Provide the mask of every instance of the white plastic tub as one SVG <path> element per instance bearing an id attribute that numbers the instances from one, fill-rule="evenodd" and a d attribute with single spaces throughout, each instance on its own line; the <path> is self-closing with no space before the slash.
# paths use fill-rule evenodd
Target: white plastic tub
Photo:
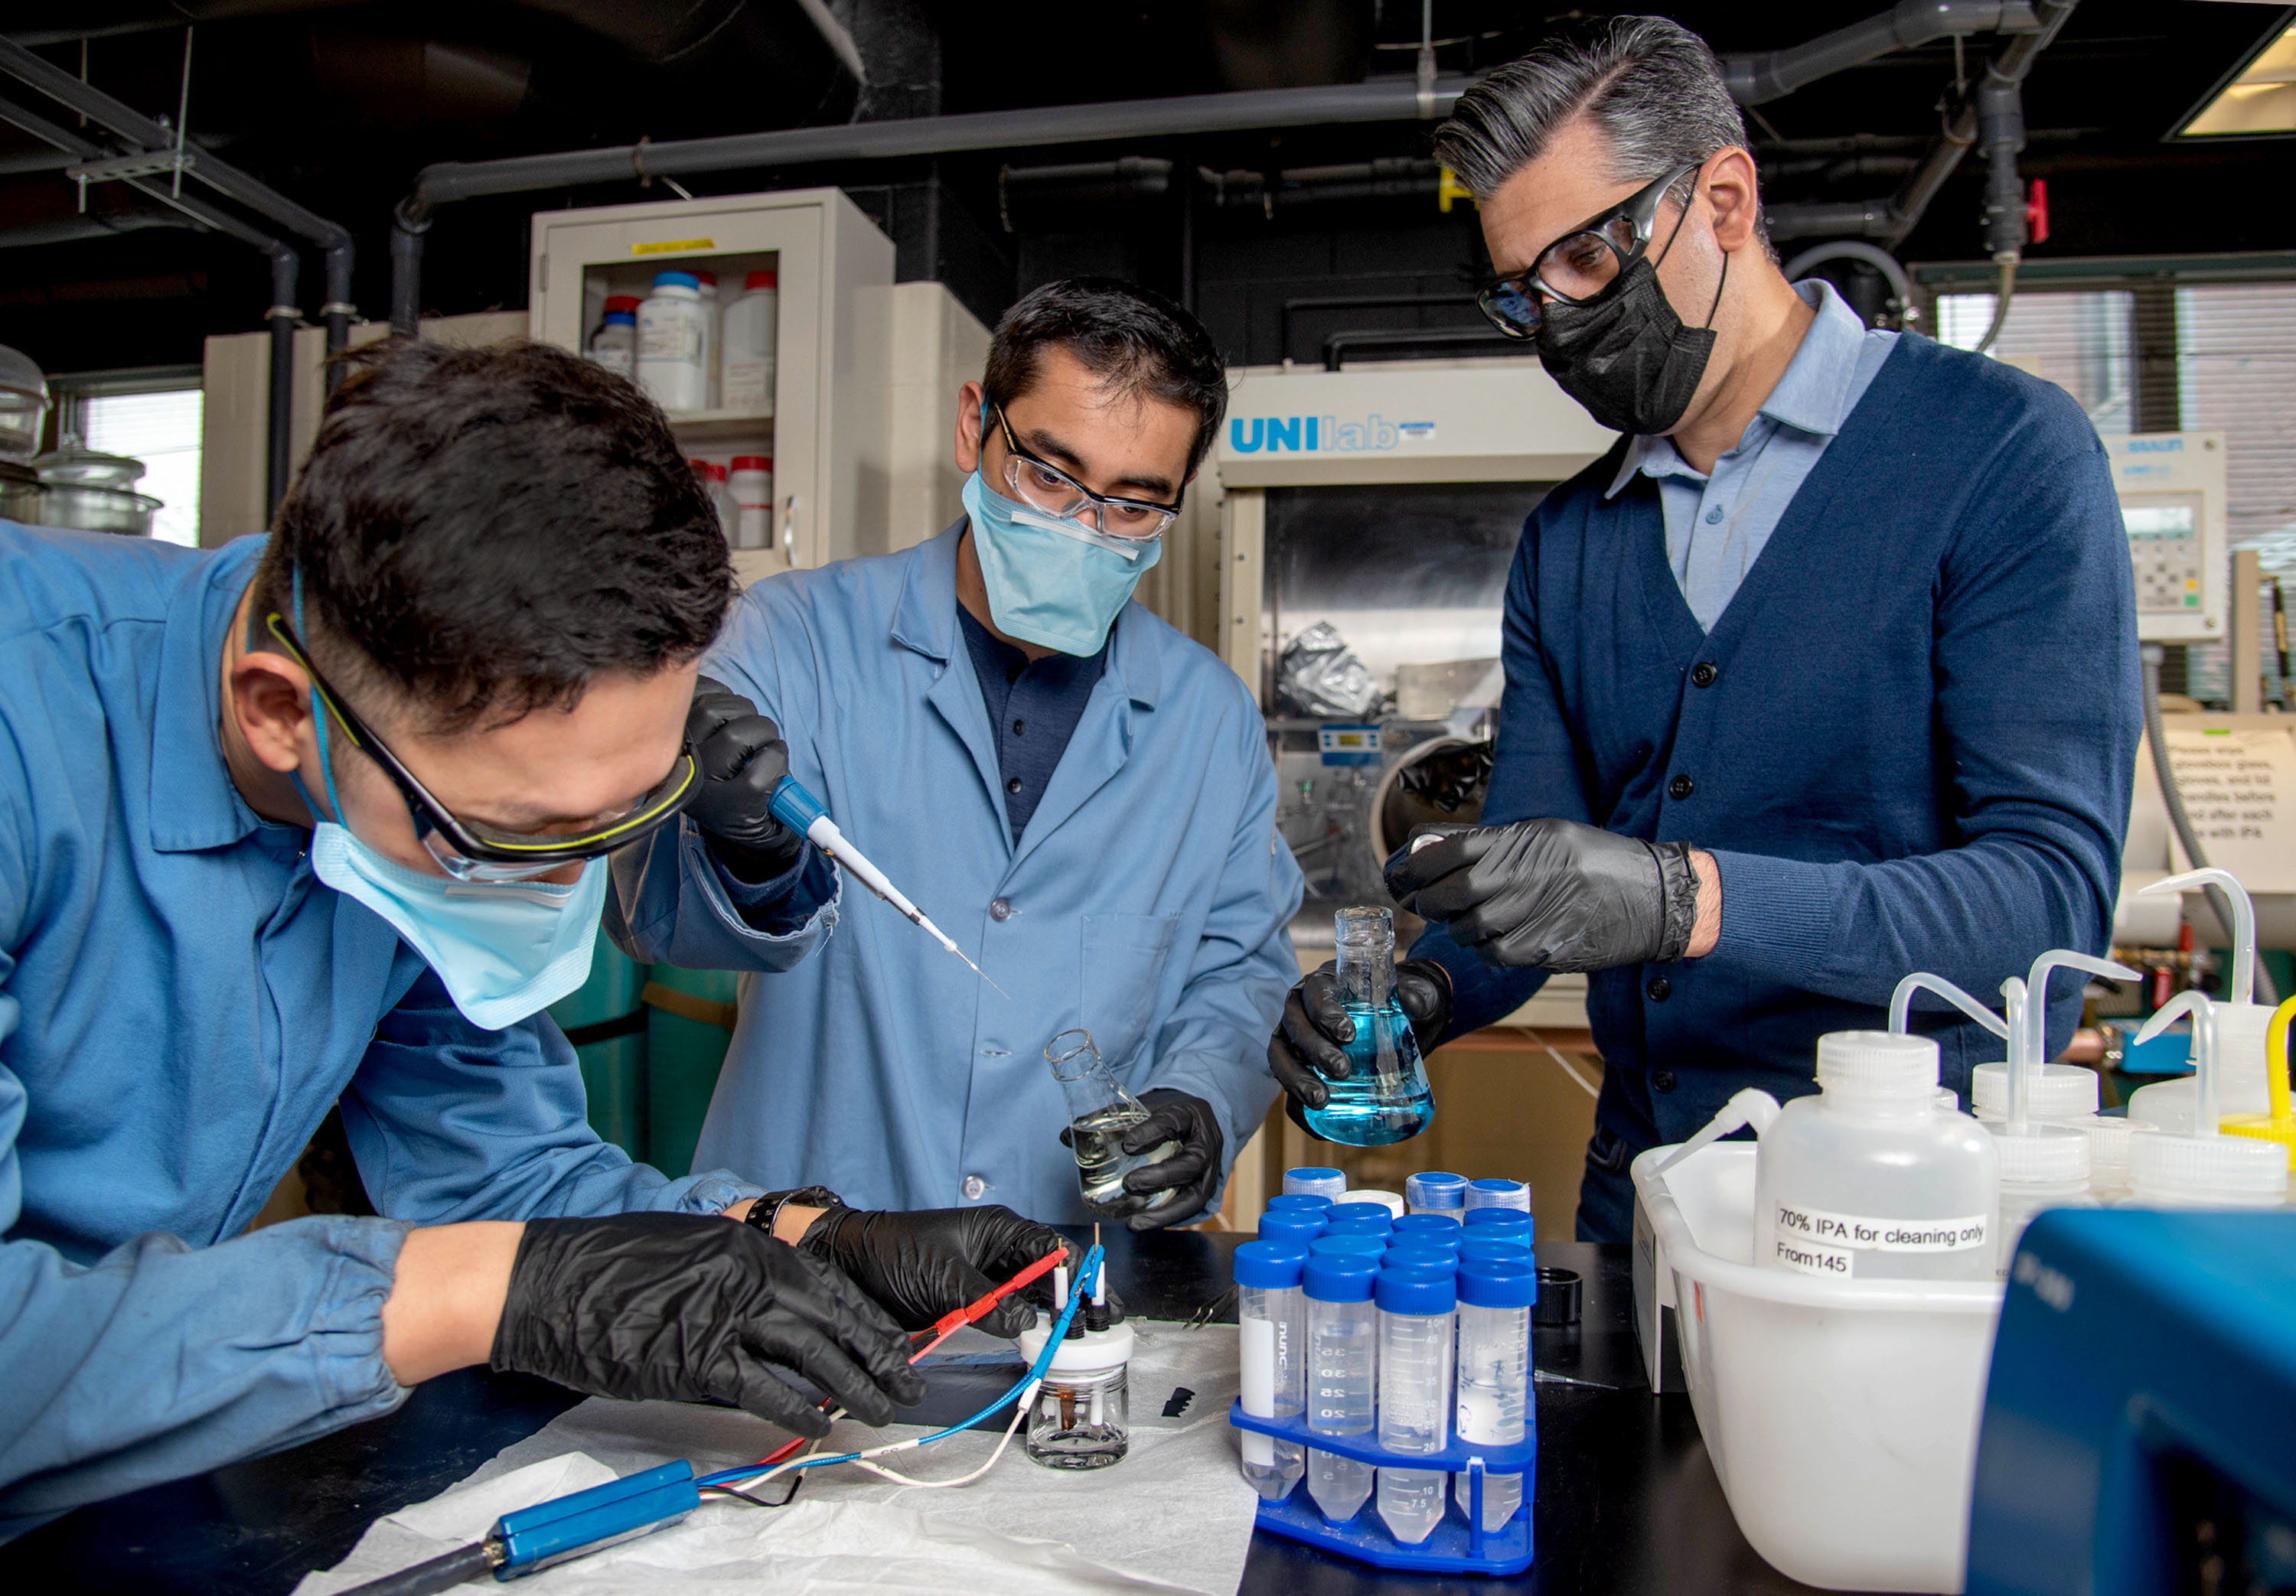
<path id="1" fill-rule="evenodd" d="M 1653 1172 L 1673 1149 L 1655 1148 L 1636 1159 L 1638 1312 L 1650 1346 L 1660 1304 L 1674 1308 L 1684 1371 L 1703 1439 L 1739 1526 L 1755 1551 L 1783 1573 L 1813 1586 L 1848 1591 L 1961 1592 L 1978 1429 L 2003 1288 L 1983 1282 L 1834 1281 L 1751 1265 L 1756 1146 L 1726 1142 L 1703 1149 L 1660 1177 Z"/>

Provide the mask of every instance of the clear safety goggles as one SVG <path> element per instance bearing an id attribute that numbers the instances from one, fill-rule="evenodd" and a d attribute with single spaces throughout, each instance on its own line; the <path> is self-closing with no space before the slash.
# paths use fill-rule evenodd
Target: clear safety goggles
<path id="1" fill-rule="evenodd" d="M 683 749 L 665 779 L 620 815 L 565 833 L 519 833 L 463 821 L 441 804 L 320 675 L 282 616 L 274 611 L 266 617 L 266 628 L 311 678 L 316 697 L 332 713 L 353 745 L 380 766 L 401 793 L 422 845 L 446 874 L 458 880 L 488 882 L 528 880 L 607 855 L 641 839 L 673 820 L 701 788 L 699 766 L 690 748 Z"/>
<path id="2" fill-rule="evenodd" d="M 1649 249 L 1662 198 L 1678 181 L 1702 167 L 1702 160 L 1686 163 L 1649 184 L 1620 203 L 1578 225 L 1542 251 L 1529 272 L 1499 277 L 1479 291 L 1478 305 L 1491 324 L 1508 337 L 1525 340 L 1535 336 L 1545 320 L 1544 299 L 1576 307 L 1595 299 L 1612 286 Z"/>
<path id="3" fill-rule="evenodd" d="M 1178 503 L 1165 504 L 1095 493 L 1062 470 L 1021 448 L 1000 405 L 993 405 L 1008 454 L 1002 475 L 1013 500 L 1058 520 L 1077 521 L 1089 530 L 1126 544 L 1144 544 L 1156 539 L 1173 523 L 1183 506 Z"/>

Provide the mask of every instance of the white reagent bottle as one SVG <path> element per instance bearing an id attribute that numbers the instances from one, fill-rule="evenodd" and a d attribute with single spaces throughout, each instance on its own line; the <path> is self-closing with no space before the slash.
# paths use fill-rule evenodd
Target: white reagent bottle
<path id="1" fill-rule="evenodd" d="M 704 314 L 696 277 L 687 272 L 666 271 L 657 274 L 652 291 L 638 308 L 636 371 L 638 386 L 665 411 L 676 413 L 703 409 L 707 397 Z"/>
<path id="2" fill-rule="evenodd" d="M 1836 1279 L 1991 1280 L 1998 1207 L 1998 1157 L 1991 1139 L 1972 1117 L 1937 1108 L 1939 1052 L 1932 1039 L 1877 1032 L 1841 1032 L 1821 1037 L 1817 1051 L 1818 1095 L 1792 1100 L 1761 1134 L 1757 1158 L 1754 1263 Z"/>

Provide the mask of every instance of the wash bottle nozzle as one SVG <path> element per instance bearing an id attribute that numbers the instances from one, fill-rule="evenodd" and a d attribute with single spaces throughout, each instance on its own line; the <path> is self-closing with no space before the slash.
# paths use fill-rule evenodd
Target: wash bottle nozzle
<path id="1" fill-rule="evenodd" d="M 2150 896 L 2196 888 L 2219 888 L 2230 904 L 2232 924 L 2227 928 L 2233 939 L 2234 966 L 2231 979 L 2226 988 L 2226 1002 L 2246 1004 L 2255 1002 L 2255 974 L 2257 964 L 2257 937 L 2253 904 L 2245 888 L 2231 872 L 2218 867 L 2204 867 L 2172 876 L 2141 888 L 2136 896 Z"/>
<path id="2" fill-rule="evenodd" d="M 1944 978 L 1924 971 L 1918 971 L 1906 975 L 1896 986 L 1891 999 L 1889 1028 L 1893 1034 L 1908 1034 L 1911 1003 L 1915 991 L 1926 989 L 1946 999 L 1996 1035 L 2005 1039 L 2010 1033 L 2005 1020 L 1993 1012 L 1966 991 Z"/>
<path id="3" fill-rule="evenodd" d="M 2012 978 L 2002 988 L 2010 1003 L 2007 1112 L 2005 1117 L 2006 1133 L 2019 1136 L 2028 1132 L 2032 1083 L 2046 1062 L 2046 1035 L 2048 978 L 2056 968 L 2070 968 L 2091 975 L 2141 981 L 2141 973 L 2112 962 L 2072 950 L 2058 949 L 2043 953 L 2035 959 L 2022 982 Z"/>

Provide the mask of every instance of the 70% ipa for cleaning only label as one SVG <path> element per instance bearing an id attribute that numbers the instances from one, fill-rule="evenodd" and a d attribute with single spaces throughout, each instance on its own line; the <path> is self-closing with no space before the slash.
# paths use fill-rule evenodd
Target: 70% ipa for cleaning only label
<path id="1" fill-rule="evenodd" d="M 1856 1252 L 1945 1253 L 1986 1247 L 1988 1243 L 1988 1215 L 1916 1220 L 1837 1214 L 1780 1201 L 1775 1203 L 1775 1263 L 1803 1273 L 1837 1279 L 1854 1278 Z"/>

